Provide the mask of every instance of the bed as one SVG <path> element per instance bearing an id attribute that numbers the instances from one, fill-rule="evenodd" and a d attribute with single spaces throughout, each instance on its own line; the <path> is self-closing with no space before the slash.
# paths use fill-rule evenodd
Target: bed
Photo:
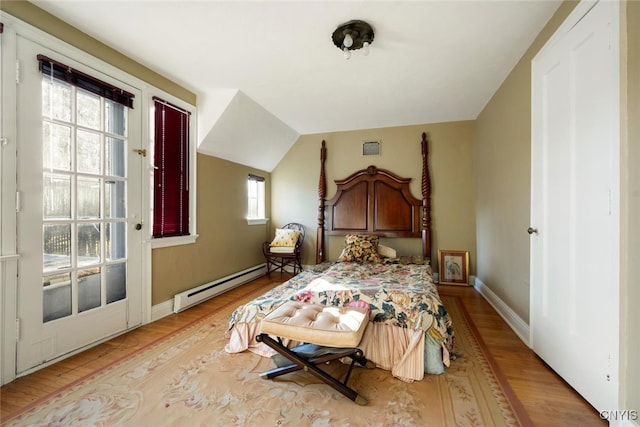
<path id="1" fill-rule="evenodd" d="M 344 179 L 335 181 L 337 188 L 335 196 L 327 201 L 325 172 L 326 148 L 324 140 L 321 145 L 316 264 L 259 297 L 239 307 L 229 316 L 229 342 L 225 347 L 226 352 L 235 353 L 247 350 L 268 357 L 273 355 L 273 350 L 254 339 L 260 332 L 260 321 L 270 312 L 287 301 L 294 300 L 327 305 L 342 306 L 348 305 L 367 306 L 371 309 L 371 319 L 359 346 L 367 358 L 383 369 L 391 371 L 394 377 L 409 382 L 422 379 L 425 374 L 441 374 L 449 363 L 449 355 L 454 343 L 453 326 L 434 284 L 430 261 L 431 252 L 430 231 L 430 182 L 428 164 L 427 138 L 424 132 L 421 141 L 422 163 L 421 199 L 415 198 L 409 190 L 410 178 L 403 178 L 389 171 L 372 166 L 355 172 Z M 391 248 L 379 244 L 381 237 L 421 238 L 422 255 L 396 256 Z M 325 236 L 327 235 L 345 235 L 345 246 L 338 260 L 325 261 Z"/>

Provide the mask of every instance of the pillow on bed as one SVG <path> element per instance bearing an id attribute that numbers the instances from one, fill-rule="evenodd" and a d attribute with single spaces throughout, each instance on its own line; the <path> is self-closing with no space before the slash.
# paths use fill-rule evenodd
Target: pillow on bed
<path id="1" fill-rule="evenodd" d="M 297 241 L 301 231 L 296 230 L 286 229 L 276 229 L 276 234 L 274 239 L 270 244 L 270 246 L 275 247 L 294 247 Z"/>
<path id="2" fill-rule="evenodd" d="M 339 258 L 339 261 L 366 262 L 380 262 L 381 259 L 378 253 L 378 236 L 362 235 L 346 235 L 345 240 L 345 246 Z"/>
<path id="3" fill-rule="evenodd" d="M 379 244 L 378 247 L 378 253 L 381 257 L 386 258 L 395 258 L 397 257 L 396 250 L 390 247 Z"/>

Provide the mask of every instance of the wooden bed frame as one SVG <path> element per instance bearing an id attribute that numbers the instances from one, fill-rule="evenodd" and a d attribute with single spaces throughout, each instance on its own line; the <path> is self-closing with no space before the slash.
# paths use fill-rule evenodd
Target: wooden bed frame
<path id="1" fill-rule="evenodd" d="M 431 186 L 429 174 L 427 134 L 422 132 L 422 179 L 421 183 L 422 199 L 415 198 L 410 192 L 409 185 L 411 178 L 402 178 L 389 171 L 372 166 L 358 171 L 341 180 L 335 180 L 337 191 L 332 199 L 326 201 L 326 179 L 325 175 L 326 145 L 323 139 L 321 149 L 321 165 L 318 192 L 319 199 L 316 253 L 316 264 L 325 261 L 325 233 L 331 235 L 366 234 L 384 237 L 422 237 L 422 255 L 429 260 L 431 256 L 431 225 L 430 200 Z M 325 227 L 325 210 L 328 210 L 328 223 Z"/>

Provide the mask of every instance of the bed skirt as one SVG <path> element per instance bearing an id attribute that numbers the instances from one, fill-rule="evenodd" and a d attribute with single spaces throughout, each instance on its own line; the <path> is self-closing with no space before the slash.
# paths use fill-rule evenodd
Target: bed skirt
<path id="1" fill-rule="evenodd" d="M 410 382 L 423 379 L 425 372 L 437 374 L 444 372 L 443 360 L 448 367 L 448 353 L 446 349 L 435 341 L 426 340 L 424 331 L 405 328 L 400 328 L 376 322 L 370 322 L 358 347 L 362 350 L 366 358 L 375 363 L 377 367 L 391 372 L 393 376 L 403 381 Z M 263 343 L 257 342 L 255 338 L 260 332 L 260 323 L 237 323 L 227 333 L 229 341 L 224 350 L 229 353 L 239 353 L 247 350 L 264 357 L 270 357 L 277 353 Z M 436 345 L 438 349 L 426 349 L 425 345 Z M 292 346 L 298 343 L 288 343 L 285 340 L 284 345 Z M 427 355 L 438 355 L 431 358 Z"/>

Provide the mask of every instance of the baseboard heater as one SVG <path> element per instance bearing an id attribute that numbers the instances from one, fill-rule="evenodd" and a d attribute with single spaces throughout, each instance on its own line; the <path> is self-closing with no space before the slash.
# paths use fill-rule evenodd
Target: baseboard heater
<path id="1" fill-rule="evenodd" d="M 178 294 L 174 295 L 174 303 L 173 312 L 177 313 L 224 292 L 241 285 L 266 274 L 266 264 L 259 265 L 219 279 Z"/>

